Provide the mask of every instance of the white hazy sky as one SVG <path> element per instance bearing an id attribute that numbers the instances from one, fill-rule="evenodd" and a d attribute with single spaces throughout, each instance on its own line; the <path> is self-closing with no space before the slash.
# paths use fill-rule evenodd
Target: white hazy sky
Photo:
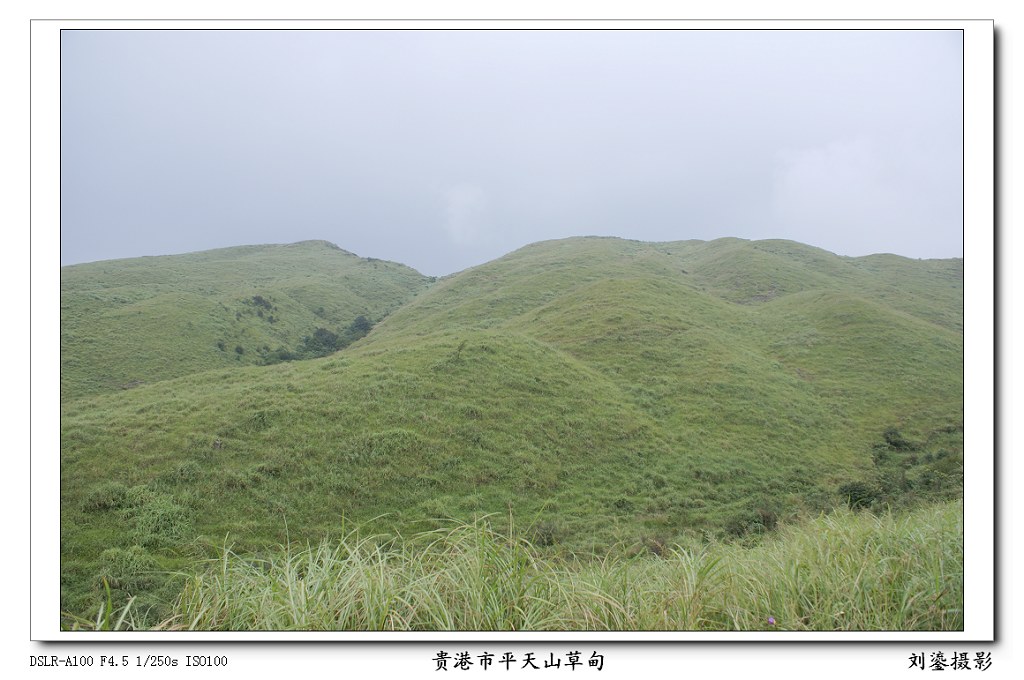
<path id="1" fill-rule="evenodd" d="M 403 262 L 427 274 L 442 275 L 473 266 L 535 241 L 590 233 L 656 241 L 728 236 L 795 239 L 847 256 L 883 252 L 926 258 L 963 256 L 962 37 L 959 31 L 924 30 L 588 31 L 204 31 L 64 30 L 61 42 L 61 264 L 183 252 L 235 245 L 325 239 L 357 254 Z"/>

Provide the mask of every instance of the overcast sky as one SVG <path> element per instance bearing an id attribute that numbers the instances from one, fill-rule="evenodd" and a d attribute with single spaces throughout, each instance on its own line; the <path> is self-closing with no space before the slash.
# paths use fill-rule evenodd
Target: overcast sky
<path id="1" fill-rule="evenodd" d="M 399 261 L 430 275 L 452 274 L 538 240 L 593 234 L 657 241 L 727 237 L 793 239 L 849 256 L 888 251 L 911 257 L 963 257 L 962 37 L 955 31 L 64 31 L 61 44 L 61 263 L 186 252 L 235 245 L 325 239 L 359 255 Z"/>

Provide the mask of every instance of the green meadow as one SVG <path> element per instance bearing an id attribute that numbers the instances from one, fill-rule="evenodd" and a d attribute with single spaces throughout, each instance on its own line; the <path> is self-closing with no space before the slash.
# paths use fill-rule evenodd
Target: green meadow
<path id="1" fill-rule="evenodd" d="M 767 628 L 798 630 L 929 630 L 962 628 L 963 358 L 963 260 L 913 260 L 885 254 L 851 259 L 790 241 L 721 240 L 648 243 L 609 238 L 577 238 L 533 244 L 486 264 L 435 281 L 399 264 L 357 257 L 324 242 L 234 248 L 177 256 L 101 262 L 61 269 L 61 614 L 64 627 L 199 629 L 756 630 Z"/>

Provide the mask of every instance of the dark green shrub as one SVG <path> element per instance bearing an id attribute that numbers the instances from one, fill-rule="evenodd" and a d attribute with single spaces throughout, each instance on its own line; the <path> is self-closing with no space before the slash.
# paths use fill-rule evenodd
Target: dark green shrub
<path id="1" fill-rule="evenodd" d="M 336 349 L 339 345 L 339 337 L 336 333 L 324 328 L 317 328 L 314 332 L 312 338 L 315 343 L 324 348 L 331 350 Z"/>
<path id="2" fill-rule="evenodd" d="M 839 487 L 838 492 L 846 501 L 850 508 L 855 509 L 870 507 L 870 505 L 878 499 L 878 490 L 864 481 L 854 481 L 843 484 Z"/>
<path id="3" fill-rule="evenodd" d="M 301 355 L 282 347 L 280 347 L 272 351 L 268 351 L 263 358 L 263 363 L 266 365 L 270 365 L 286 361 L 301 359 Z"/>
<path id="4" fill-rule="evenodd" d="M 306 336 L 302 339 L 302 343 L 299 349 L 299 354 L 313 358 L 327 355 L 342 347 L 344 343 L 336 333 L 324 328 L 317 328 L 312 335 Z"/>
<path id="5" fill-rule="evenodd" d="M 738 537 L 762 534 L 772 531 L 777 527 L 782 511 L 782 505 L 766 494 L 757 494 L 746 502 L 741 510 L 727 520 L 723 528 L 727 535 Z"/>
<path id="6" fill-rule="evenodd" d="M 907 469 L 902 468 L 889 468 L 880 472 L 877 476 L 879 483 L 880 491 L 890 496 L 895 497 L 910 491 L 913 487 L 913 483 L 907 475 Z"/>
<path id="7" fill-rule="evenodd" d="M 894 427 L 890 427 L 882 434 L 889 447 L 898 451 L 911 451 L 919 448 L 914 443 L 904 438 L 900 432 Z"/>
<path id="8" fill-rule="evenodd" d="M 256 295 L 250 298 L 250 303 L 255 306 L 270 310 L 272 306 L 271 302 L 260 295 Z"/>
<path id="9" fill-rule="evenodd" d="M 347 328 L 346 333 L 350 342 L 351 342 L 363 337 L 369 333 L 373 325 L 364 315 L 359 315 Z"/>

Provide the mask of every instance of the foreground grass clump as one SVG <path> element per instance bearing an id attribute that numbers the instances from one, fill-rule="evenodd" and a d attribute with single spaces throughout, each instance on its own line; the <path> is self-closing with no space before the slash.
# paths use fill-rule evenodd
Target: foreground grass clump
<path id="1" fill-rule="evenodd" d="M 547 556 L 517 532 L 497 533 L 484 520 L 401 539 L 384 539 L 351 533 L 336 541 L 298 549 L 288 546 L 258 558 L 227 551 L 206 570 L 188 580 L 175 607 L 175 615 L 161 627 L 197 630 L 957 630 L 963 627 L 963 541 L 962 502 L 953 502 L 900 515 L 842 511 L 781 530 L 758 546 L 694 542 L 662 553 L 585 560 Z"/>
<path id="2" fill-rule="evenodd" d="M 119 609 L 115 608 L 109 584 L 104 580 L 105 600 L 99 607 L 95 618 L 89 619 L 68 614 L 62 614 L 61 629 L 73 631 L 114 631 L 139 629 L 141 625 L 136 616 L 136 603 L 135 598 L 131 598 Z"/>

